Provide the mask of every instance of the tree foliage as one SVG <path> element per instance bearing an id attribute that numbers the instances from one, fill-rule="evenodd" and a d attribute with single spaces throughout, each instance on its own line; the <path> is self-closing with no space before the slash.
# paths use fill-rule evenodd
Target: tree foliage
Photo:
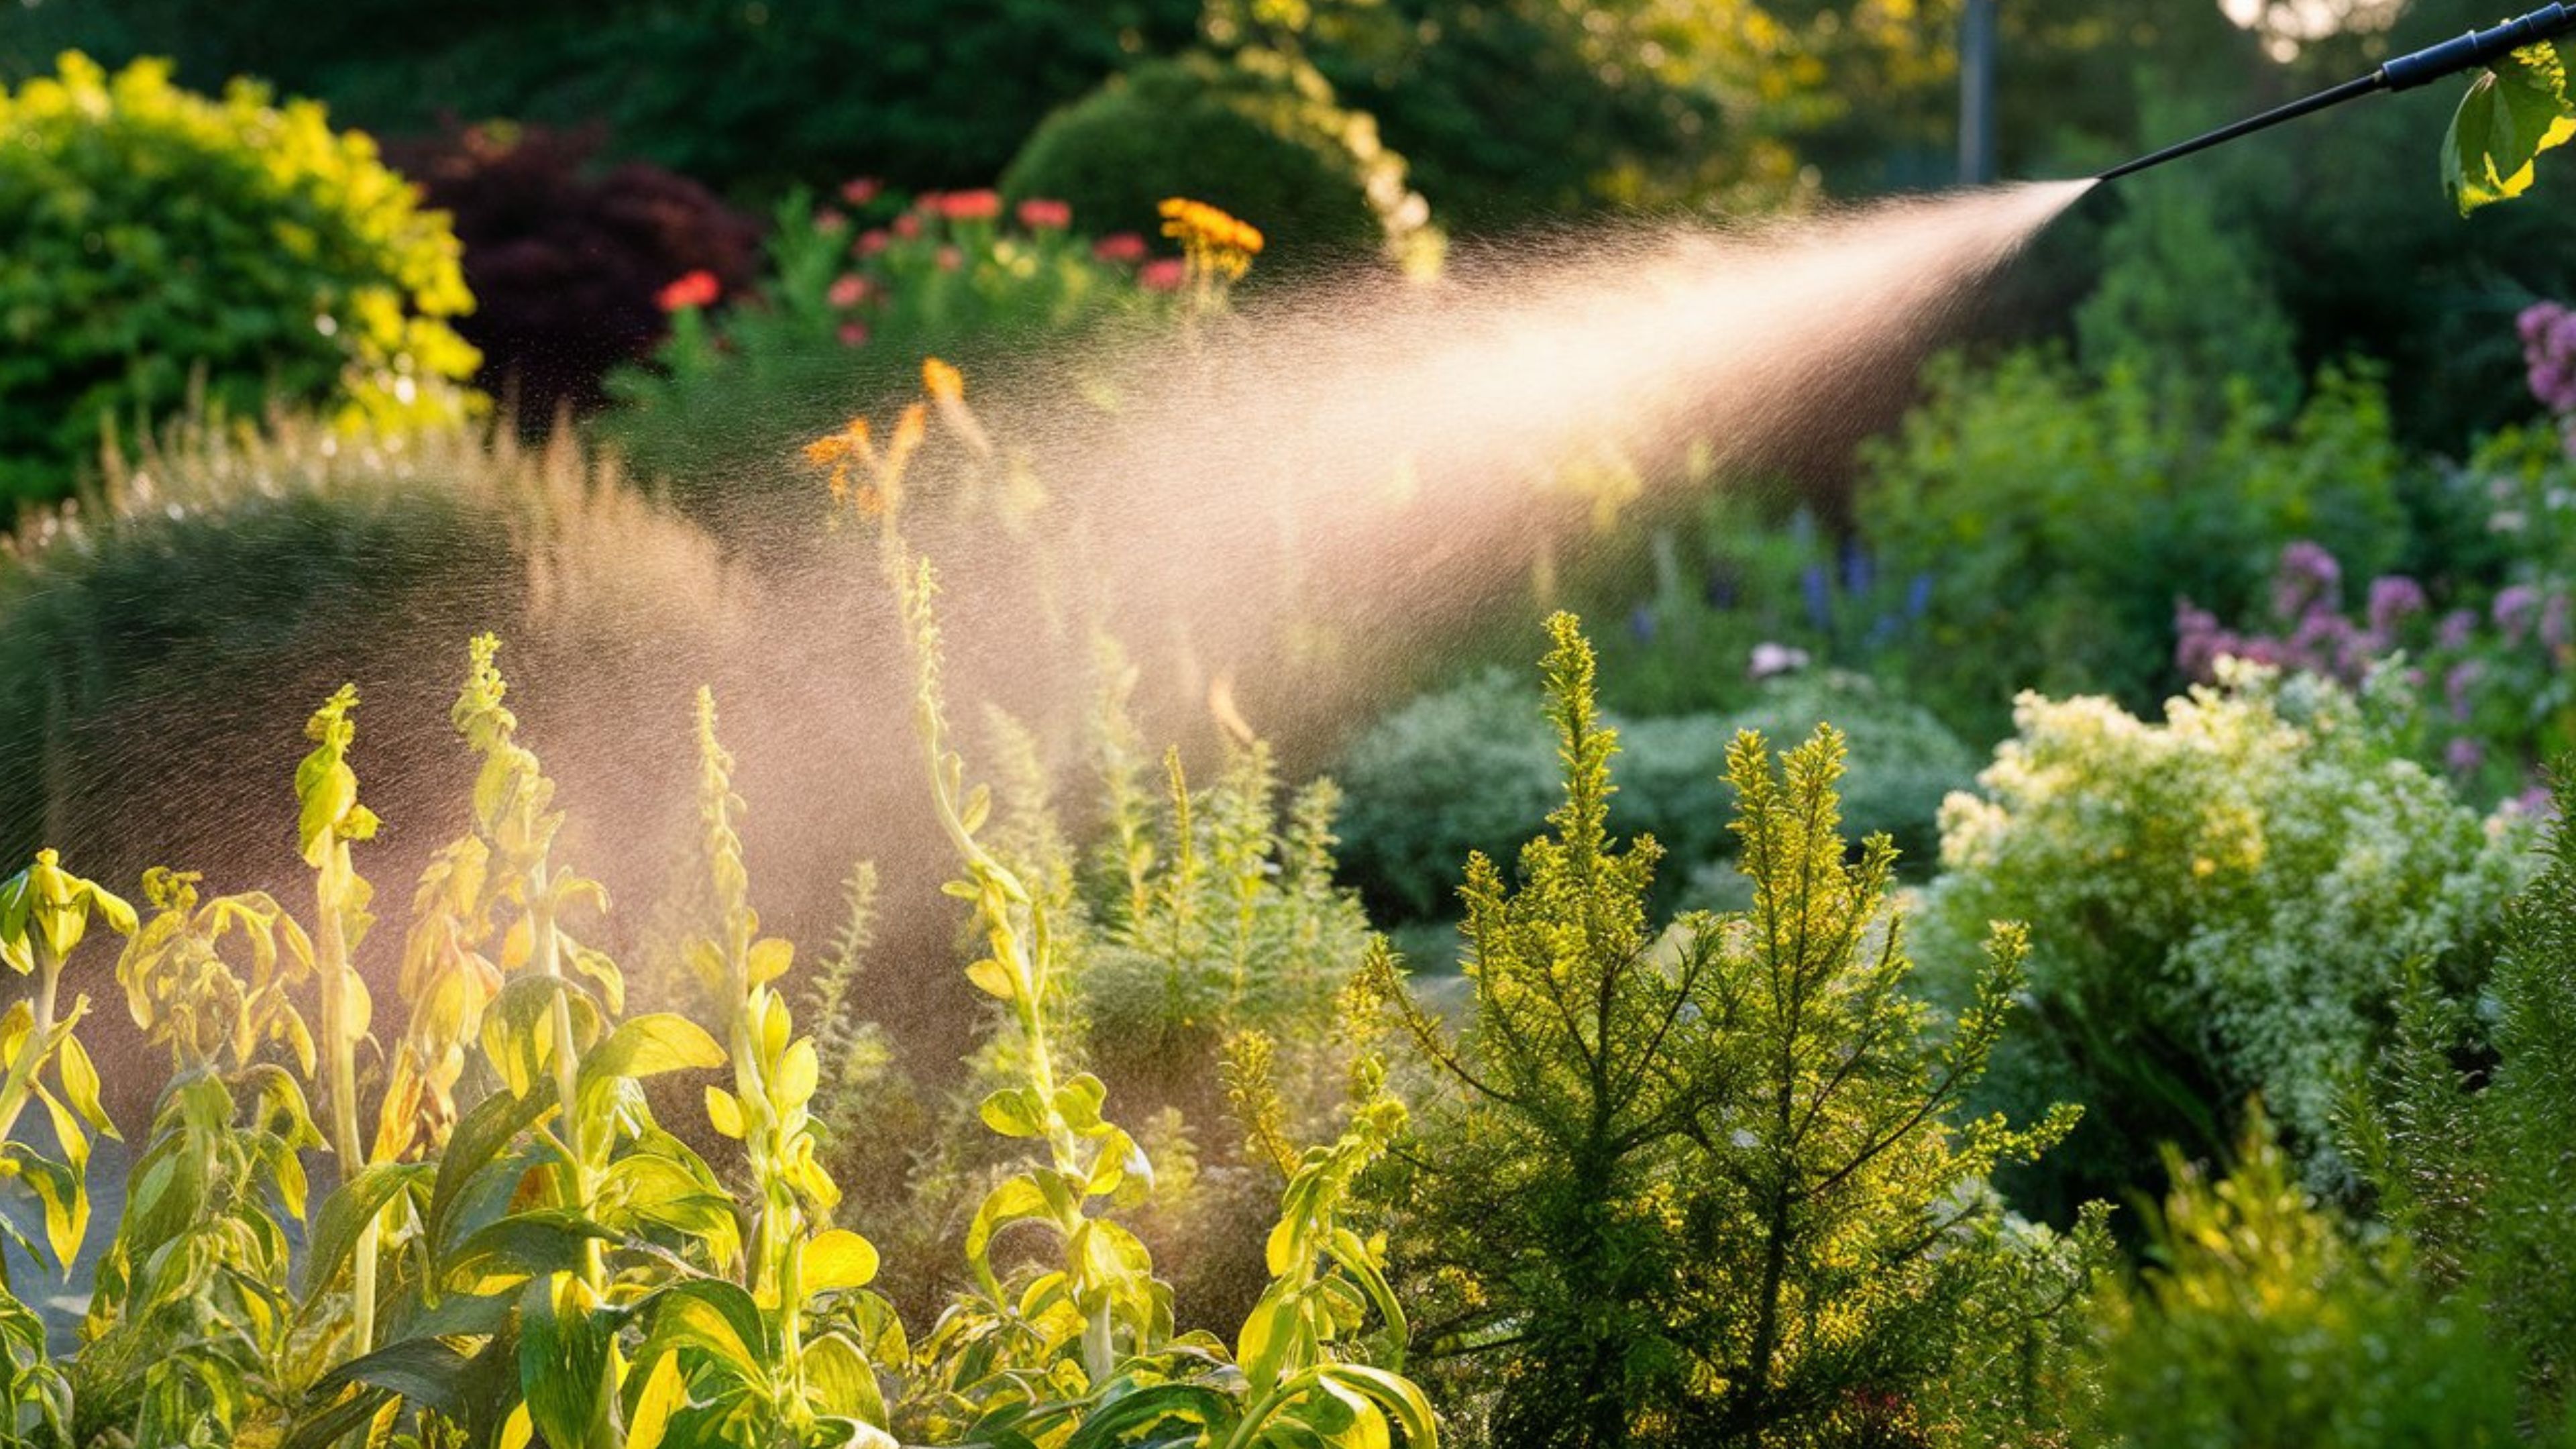
<path id="1" fill-rule="evenodd" d="M 2023 950 L 2018 929 L 1998 927 L 1973 1001 L 1944 1033 L 1903 987 L 1912 966 L 1885 894 L 1895 851 L 1879 836 L 1848 861 L 1835 806 L 1842 741 L 1827 728 L 1777 762 L 1758 735 L 1740 735 L 1727 763 L 1752 910 L 1727 917 L 1687 916 L 1659 936 L 1644 908 L 1659 850 L 1649 838 L 1620 847 L 1607 830 L 1614 737 L 1594 711 L 1592 654 L 1569 615 L 1550 624 L 1546 708 L 1560 738 L 1566 790 L 1546 835 L 1524 847 L 1516 884 L 1482 854 L 1470 859 L 1463 892 L 1474 1014 L 1454 1038 L 1406 998 L 1383 954 L 1374 969 L 1441 1087 L 1396 1188 L 1422 1274 L 1448 1296 L 1426 1328 L 1433 1350 L 1490 1387 L 1490 1436 L 1501 1446 L 1841 1442 L 1914 1425 L 1917 1393 L 1995 1324 L 1980 1317 L 2010 1257 L 1981 1178 L 1999 1162 L 2036 1156 L 2072 1127 L 2073 1109 L 2055 1109 L 2028 1129 L 1954 1113 L 2002 1031 Z"/>

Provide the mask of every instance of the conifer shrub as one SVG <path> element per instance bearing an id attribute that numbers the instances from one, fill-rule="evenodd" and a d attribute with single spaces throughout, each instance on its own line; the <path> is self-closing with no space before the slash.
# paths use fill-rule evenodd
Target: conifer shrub
<path id="1" fill-rule="evenodd" d="M 2097 1305 L 2098 1337 L 2089 1354 L 2099 1374 L 2088 1426 L 2099 1442 L 2141 1449 L 2200 1449 L 2260 1445 L 2363 1449 L 2402 1444 L 2473 1446 L 2566 1443 L 2558 1433 L 2524 1434 L 2512 1366 L 2495 1351 L 2474 1300 L 2432 1295 L 2415 1279 L 2404 1240 L 2364 1239 L 2301 1186 L 2299 1166 L 2279 1149 L 2258 1111 L 2224 1178 L 2166 1149 L 2172 1193 L 2149 1218 L 2150 1257 L 2133 1284 L 2106 1283 Z"/>
<path id="2" fill-rule="evenodd" d="M 451 384 L 472 373 L 477 356 L 450 323 L 473 306 L 459 270 L 459 245 L 441 216 L 418 208 L 410 185 L 383 165 L 367 136 L 332 130 L 317 103 L 275 104 L 260 85 L 237 81 L 219 101 L 174 87 L 166 64 L 141 60 L 111 76 L 85 57 L 66 53 L 55 72 L 0 95 L 0 212 L 11 224 L 0 266 L 0 505 L 65 496 L 99 452 L 103 427 L 133 438 L 179 412 L 200 376 L 208 404 L 237 417 L 258 417 L 272 398 L 321 406 L 378 430 L 460 417 L 466 400 Z"/>
<path id="3" fill-rule="evenodd" d="M 1943 814 L 1942 874 L 1930 890 L 1918 945 L 1934 994 L 1964 1001 L 1990 920 L 2029 921 L 2032 1028 L 2005 1045 L 1982 1101 L 2020 1111 L 2062 1095 L 2084 1103 L 2088 1117 L 2063 1154 L 2007 1181 L 2019 1200 L 2051 1214 L 2154 1177 L 2159 1144 L 2176 1143 L 2194 1157 L 2226 1151 L 2242 1130 L 2234 1109 L 2258 1092 L 2280 1122 L 2285 1150 L 2315 1188 L 2353 1186 L 2334 1128 L 2339 1101 L 2388 1028 L 2401 972 L 2418 962 L 2454 997 L 2475 991 L 2504 903 L 2524 875 L 2522 828 L 2482 817 L 2404 753 L 2386 700 L 2349 694 L 2323 681 L 2234 666 L 2227 687 L 2202 687 L 2170 702 L 2162 721 L 2139 720 L 2106 699 L 2021 697 L 2016 737 L 2001 746 L 1974 793 L 1953 795 Z"/>
<path id="4" fill-rule="evenodd" d="M 1562 751 L 1564 797 L 1510 879 L 1481 852 L 1466 863 L 1469 1011 L 1455 1032 L 1411 1003 L 1393 960 L 1380 951 L 1368 977 L 1401 1020 L 1429 1083 L 1420 1126 L 1386 1185 L 1421 1306 L 1417 1332 L 1462 1413 L 1496 1446 L 1902 1443 L 1940 1434 L 1948 1383 L 1981 1381 L 2066 1303 L 2102 1241 L 2098 1215 L 2075 1240 L 2014 1238 L 1982 1179 L 1997 1163 L 2039 1156 L 2073 1125 L 2075 1108 L 2052 1108 L 2024 1127 L 1959 1110 L 2003 1032 L 2020 979 L 2021 931 L 1996 925 L 1969 1005 L 1945 1024 L 1909 995 L 1904 923 L 1886 899 L 1894 848 L 1875 836 L 1850 859 L 1836 810 L 1842 739 L 1826 727 L 1779 759 L 1756 734 L 1738 735 L 1726 758 L 1750 911 L 1652 924 L 1647 894 L 1661 851 L 1649 836 L 1622 845 L 1609 831 L 1615 737 L 1594 708 L 1592 656 L 1570 615 L 1551 620 L 1545 707 Z"/>
<path id="5" fill-rule="evenodd" d="M 2400 1029 L 2354 1122 L 2355 1147 L 2384 1214 L 2416 1244 L 2418 1270 L 2432 1289 L 2477 1304 L 2497 1355 L 2520 1369 L 2526 1416 L 2538 1423 L 2566 1422 L 2576 1443 L 2576 1242 L 2567 1229 L 2576 1218 L 2576 826 L 2576 777 L 2562 768 L 2553 785 L 2558 817 L 2548 832 L 2537 879 L 2509 905 L 2487 989 L 2474 1004 L 2447 1000 L 2421 975 L 2410 980 L 2402 999 Z"/>

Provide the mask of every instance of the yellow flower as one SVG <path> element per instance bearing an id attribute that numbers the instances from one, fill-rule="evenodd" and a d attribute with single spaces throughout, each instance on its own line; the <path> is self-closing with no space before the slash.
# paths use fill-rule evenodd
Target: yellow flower
<path id="1" fill-rule="evenodd" d="M 1203 276 L 1219 276 L 1229 281 L 1239 279 L 1249 268 L 1252 258 L 1263 250 L 1265 239 L 1259 229 L 1209 204 L 1181 197 L 1170 197 L 1161 202 L 1158 211 L 1164 219 L 1162 234 L 1180 241 L 1194 271 Z"/>

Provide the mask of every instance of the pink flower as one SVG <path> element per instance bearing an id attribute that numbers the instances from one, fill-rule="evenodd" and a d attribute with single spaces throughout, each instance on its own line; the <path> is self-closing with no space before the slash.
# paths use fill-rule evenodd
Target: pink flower
<path id="1" fill-rule="evenodd" d="M 854 247 L 855 254 L 862 257 L 873 256 L 885 250 L 893 241 L 892 233 L 883 228 L 876 228 L 863 233 L 858 239 Z"/>
<path id="2" fill-rule="evenodd" d="M 942 245 L 936 253 L 936 263 L 941 271 L 957 271 L 962 264 L 962 254 L 958 248 L 952 245 Z"/>
<path id="3" fill-rule="evenodd" d="M 922 222 L 916 213 L 908 212 L 895 219 L 892 230 L 896 236 L 905 239 L 914 239 L 922 233 Z"/>
<path id="4" fill-rule="evenodd" d="M 845 214 L 831 207 L 824 207 L 817 211 L 813 219 L 814 228 L 820 232 L 832 233 L 841 231 L 849 224 Z"/>
<path id="5" fill-rule="evenodd" d="M 1016 212 L 1017 218 L 1022 225 L 1031 230 L 1061 230 L 1070 226 L 1071 210 L 1069 203 L 1059 200 L 1032 198 L 1020 203 Z"/>
<path id="6" fill-rule="evenodd" d="M 1144 289 L 1151 291 L 1176 291 L 1182 287 L 1187 277 L 1187 263 L 1180 258 L 1160 258 L 1146 262 L 1138 273 L 1137 280 Z"/>
<path id="7" fill-rule="evenodd" d="M 1093 246 L 1093 255 L 1099 260 L 1110 263 L 1133 264 L 1144 260 L 1148 252 L 1148 243 L 1139 233 L 1121 231 L 1099 239 Z"/>
<path id="8" fill-rule="evenodd" d="M 867 341 L 869 335 L 868 330 L 861 322 L 851 321 L 842 324 L 838 330 L 838 339 L 844 347 L 859 347 Z"/>
<path id="9" fill-rule="evenodd" d="M 854 207 L 864 206 L 875 199 L 882 190 L 882 181 L 873 177 L 857 177 L 844 182 L 839 190 L 839 194 L 846 203 Z"/>
<path id="10" fill-rule="evenodd" d="M 857 305 L 867 297 L 869 289 L 867 280 L 855 274 L 845 274 L 833 282 L 827 293 L 827 298 L 832 307 L 845 309 Z"/>
<path id="11" fill-rule="evenodd" d="M 999 193 L 989 189 L 949 193 L 936 197 L 935 211 L 949 221 L 990 220 L 1000 216 L 1002 205 Z"/>
<path id="12" fill-rule="evenodd" d="M 697 269 L 686 273 L 660 289 L 655 298 L 657 306 L 668 314 L 688 308 L 702 308 L 713 304 L 722 295 L 722 285 L 713 273 L 705 269 Z"/>

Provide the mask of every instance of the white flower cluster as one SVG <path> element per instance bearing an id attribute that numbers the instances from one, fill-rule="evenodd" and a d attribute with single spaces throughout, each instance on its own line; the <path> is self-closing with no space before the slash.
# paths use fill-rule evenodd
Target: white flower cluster
<path id="1" fill-rule="evenodd" d="M 2528 877 L 2528 824 L 2483 820 L 2441 781 L 2401 755 L 2369 706 L 2327 683 L 2283 683 L 2267 671 L 2230 661 L 2219 683 L 2170 702 L 2163 723 L 2141 721 L 2104 698 L 2020 698 L 2016 733 L 1980 778 L 1981 793 L 1951 795 L 1943 814 L 1943 878 L 1933 887 L 1920 954 L 1929 963 L 1973 950 L 1989 919 L 2025 920 L 2031 930 L 2030 995 L 2054 1037 L 2085 1061 L 2061 1092 L 2117 1090 L 2135 1064 L 2098 1058 L 2123 1051 L 2182 1054 L 2180 1079 L 2228 1098 L 2198 1104 L 2217 1122 L 2257 1092 L 2306 1160 L 2313 1185 L 2332 1187 L 2344 1170 L 2333 1148 L 2336 1105 L 2386 1022 L 2402 973 L 2417 962 L 2470 990 L 2501 903 Z M 2093 1102 L 2116 1123 L 2156 1120 L 2136 1103 Z"/>

